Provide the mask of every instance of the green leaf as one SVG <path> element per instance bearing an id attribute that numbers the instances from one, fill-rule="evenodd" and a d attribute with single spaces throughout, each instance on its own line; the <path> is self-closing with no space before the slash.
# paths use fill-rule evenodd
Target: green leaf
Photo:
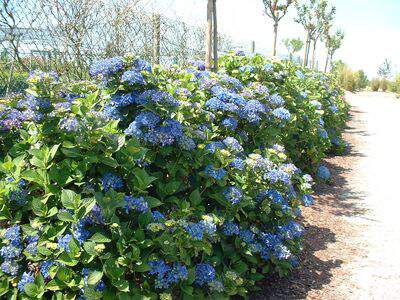
<path id="1" fill-rule="evenodd" d="M 33 283 L 27 283 L 26 285 L 25 283 L 24 289 L 25 293 L 30 297 L 34 297 L 36 298 L 39 294 L 39 289 L 37 285 Z"/>
<path id="2" fill-rule="evenodd" d="M 129 283 L 128 281 L 124 279 L 121 279 L 119 280 L 113 284 L 119 291 L 125 292 L 129 292 L 130 288 L 129 290 Z"/>
<path id="3" fill-rule="evenodd" d="M 116 261 L 112 259 L 108 259 L 103 266 L 104 271 L 107 275 L 109 277 L 113 280 L 117 280 L 121 278 L 124 273 L 124 268 L 122 268 L 118 265 Z"/>
<path id="4" fill-rule="evenodd" d="M 196 206 L 200 204 L 201 202 L 201 195 L 198 189 L 196 189 L 190 194 L 189 199 L 193 206 Z"/>
<path id="5" fill-rule="evenodd" d="M 150 177 L 144 169 L 142 169 L 136 168 L 134 171 L 135 180 L 134 181 L 134 188 L 139 189 L 137 190 L 143 191 L 147 189 L 153 181 L 154 181 L 158 178 L 151 176 Z"/>
<path id="6" fill-rule="evenodd" d="M 94 285 L 98 283 L 101 279 L 103 276 L 103 272 L 99 271 L 91 271 L 88 276 L 87 283 L 90 285 Z"/>
<path id="7" fill-rule="evenodd" d="M 163 201 L 162 203 L 159 199 L 149 196 L 147 197 L 145 197 L 146 202 L 149 204 L 150 208 L 153 208 L 163 205 Z"/>
<path id="8" fill-rule="evenodd" d="M 112 242 L 110 241 L 112 240 L 103 234 L 98 232 L 94 234 L 90 239 L 90 241 L 97 243 L 105 243 Z"/>
<path id="9" fill-rule="evenodd" d="M 67 211 L 60 211 L 57 216 L 59 220 L 69 222 L 74 222 L 74 217 Z"/>
<path id="10" fill-rule="evenodd" d="M 45 203 L 44 204 L 40 198 L 34 198 L 32 201 L 32 209 L 34 213 L 38 216 L 43 217 L 47 215 L 47 207 Z"/>
<path id="11" fill-rule="evenodd" d="M 69 190 L 62 190 L 61 195 L 61 201 L 64 207 L 68 209 L 77 210 L 79 207 L 81 202 L 80 198 L 81 197 L 74 192 L 75 191 Z"/>

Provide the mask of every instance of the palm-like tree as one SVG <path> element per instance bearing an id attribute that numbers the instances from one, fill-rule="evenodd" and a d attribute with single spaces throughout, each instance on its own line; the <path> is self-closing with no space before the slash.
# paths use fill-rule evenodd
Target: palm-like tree
<path id="1" fill-rule="evenodd" d="M 325 38 L 325 45 L 327 49 L 327 55 L 324 72 L 327 72 L 329 61 L 332 65 L 333 57 L 334 53 L 341 47 L 344 37 L 344 32 L 339 29 L 332 35 L 327 32 Z"/>
<path id="2" fill-rule="evenodd" d="M 297 0 L 263 0 L 264 5 L 265 9 L 265 14 L 273 20 L 274 24 L 274 33 L 273 52 L 274 57 L 276 54 L 277 39 L 279 22 L 286 14 L 290 5 L 296 1 Z"/>

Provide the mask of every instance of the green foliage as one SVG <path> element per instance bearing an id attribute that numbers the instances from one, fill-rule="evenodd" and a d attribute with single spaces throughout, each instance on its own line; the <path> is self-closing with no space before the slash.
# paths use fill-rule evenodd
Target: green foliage
<path id="1" fill-rule="evenodd" d="M 357 90 L 362 90 L 366 88 L 369 84 L 369 82 L 368 78 L 365 74 L 363 70 L 360 70 L 354 73 L 355 81 L 355 85 Z"/>
<path id="2" fill-rule="evenodd" d="M 371 90 L 375 92 L 378 91 L 379 91 L 379 89 L 381 85 L 381 80 L 378 78 L 374 78 L 371 80 L 370 87 L 371 85 Z"/>
<path id="3" fill-rule="evenodd" d="M 290 60 L 293 60 L 293 56 L 303 48 L 304 44 L 304 42 L 299 38 L 293 38 L 289 39 L 284 39 L 283 42 L 285 46 L 288 51 Z"/>
<path id="4" fill-rule="evenodd" d="M 343 62 L 342 61 L 338 61 L 333 64 L 333 69 L 332 71 L 336 76 L 341 87 L 345 89 L 346 90 L 353 92 L 357 89 L 357 80 L 355 75 L 351 69 Z"/>
<path id="5" fill-rule="evenodd" d="M 304 172 L 315 174 L 322 160 L 329 152 L 343 150 L 341 134 L 348 116 L 348 108 L 341 90 L 331 76 L 301 68 L 289 62 L 277 62 L 258 55 L 252 57 L 230 54 L 220 58 L 221 72 L 217 74 L 198 70 L 195 65 L 185 69 L 175 66 L 150 68 L 148 64 L 129 56 L 101 62 L 91 67 L 94 81 L 65 85 L 52 73 L 35 72 L 29 78 L 28 95 L 15 97 L 3 110 L 0 152 L 0 216 L 4 229 L 0 230 L 2 265 L 0 293 L 5 298 L 35 298 L 74 299 L 80 296 L 90 299 L 220 299 L 235 295 L 244 296 L 268 273 L 288 274 L 296 266 L 301 247 L 300 205 L 312 202 L 312 178 Z M 16 264 L 19 268 L 12 274 L 8 264 Z M 227 117 L 235 118 L 236 122 L 226 122 Z M 14 248 L 20 252 L 6 256 Z"/>
<path id="6" fill-rule="evenodd" d="M 384 79 L 383 78 L 380 82 L 380 89 L 384 92 L 386 92 L 388 90 L 390 82 L 388 80 Z"/>
<path id="7" fill-rule="evenodd" d="M 378 69 L 378 72 L 377 72 L 379 76 L 386 80 L 391 76 L 392 70 L 392 63 L 387 59 L 385 59 L 385 60 L 382 64 Z"/>

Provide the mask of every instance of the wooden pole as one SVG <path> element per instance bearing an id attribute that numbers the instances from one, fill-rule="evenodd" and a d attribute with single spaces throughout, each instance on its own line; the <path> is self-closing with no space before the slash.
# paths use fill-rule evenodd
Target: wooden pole
<path id="1" fill-rule="evenodd" d="M 214 71 L 217 72 L 218 70 L 218 37 L 217 18 L 217 13 L 216 0 L 213 0 L 213 51 L 214 67 Z"/>
<path id="2" fill-rule="evenodd" d="M 160 34 L 161 36 L 160 29 L 161 23 L 160 18 L 161 20 L 160 14 L 153 14 L 152 22 L 153 30 L 153 34 L 152 57 L 152 61 L 153 65 L 159 64 L 160 62 Z"/>
<path id="3" fill-rule="evenodd" d="M 205 61 L 205 65 L 207 70 L 211 70 L 211 66 L 212 46 L 212 20 L 213 4 L 213 0 L 208 0 L 207 7 L 207 21 L 206 40 L 206 46 Z"/>

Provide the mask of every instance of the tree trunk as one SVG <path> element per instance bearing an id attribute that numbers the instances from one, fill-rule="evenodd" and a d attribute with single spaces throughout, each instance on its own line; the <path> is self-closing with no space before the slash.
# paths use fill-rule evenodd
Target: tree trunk
<path id="1" fill-rule="evenodd" d="M 213 45 L 214 71 L 217 72 L 218 70 L 218 36 L 217 19 L 217 15 L 216 0 L 213 0 Z"/>
<path id="2" fill-rule="evenodd" d="M 206 44 L 205 63 L 206 69 L 209 70 L 211 69 L 211 65 L 212 47 L 212 20 L 213 4 L 213 0 L 208 0 L 207 7 L 207 21 L 206 40 Z"/>
<path id="3" fill-rule="evenodd" d="M 251 44 L 251 53 L 254 54 L 255 52 L 255 41 L 252 41 Z"/>
<path id="4" fill-rule="evenodd" d="M 160 62 L 160 15 L 158 14 L 153 14 L 152 22 L 153 30 L 153 36 L 152 55 L 152 59 L 153 65 L 159 64 Z"/>
<path id="5" fill-rule="evenodd" d="M 313 42 L 312 60 L 311 64 L 311 68 L 314 69 L 315 67 L 316 52 L 317 40 L 318 39 L 315 39 L 311 42 Z"/>
<path id="6" fill-rule="evenodd" d="M 278 22 L 275 22 L 274 25 L 274 36 L 273 51 L 273 56 L 276 56 L 277 51 L 276 50 L 277 46 L 277 42 L 278 26 Z"/>
<path id="7" fill-rule="evenodd" d="M 326 57 L 325 67 L 324 70 L 325 74 L 327 71 L 329 60 L 329 56 L 330 58 L 329 50 Z"/>
<path id="8" fill-rule="evenodd" d="M 303 62 L 304 66 L 307 66 L 308 64 L 308 55 L 309 47 L 310 35 L 311 34 L 307 33 L 307 37 L 306 41 L 305 46 L 304 61 Z"/>

